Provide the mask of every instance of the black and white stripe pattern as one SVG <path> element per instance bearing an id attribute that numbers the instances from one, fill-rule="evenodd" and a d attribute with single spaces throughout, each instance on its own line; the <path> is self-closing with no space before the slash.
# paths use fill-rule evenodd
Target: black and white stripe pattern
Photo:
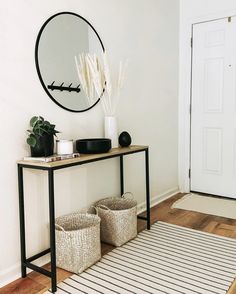
<path id="1" fill-rule="evenodd" d="M 162 222 L 157 222 L 152 227 L 150 231 L 144 231 L 139 234 L 137 238 L 105 255 L 98 263 L 79 275 L 74 275 L 58 285 L 58 294 L 73 293 L 89 293 L 87 294 L 104 293 L 108 294 L 115 293 L 128 294 L 132 293 L 179 294 L 226 294 L 233 281 L 236 276 L 236 240 L 190 229 Z M 45 293 L 52 293 L 48 291 Z"/>

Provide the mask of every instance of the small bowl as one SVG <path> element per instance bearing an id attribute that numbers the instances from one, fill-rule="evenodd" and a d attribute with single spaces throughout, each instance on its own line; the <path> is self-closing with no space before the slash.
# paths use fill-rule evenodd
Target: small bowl
<path id="1" fill-rule="evenodd" d="M 111 148 L 111 140 L 106 138 L 93 138 L 89 139 L 84 139 L 76 140 L 76 149 L 79 153 L 86 154 L 91 154 L 104 153 L 108 152 Z"/>

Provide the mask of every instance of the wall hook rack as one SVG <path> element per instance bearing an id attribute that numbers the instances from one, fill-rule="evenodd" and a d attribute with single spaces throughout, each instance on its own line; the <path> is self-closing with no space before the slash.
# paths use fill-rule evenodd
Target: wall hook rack
<path id="1" fill-rule="evenodd" d="M 80 87 L 80 83 L 77 87 L 72 87 L 72 83 L 68 86 L 63 86 L 64 84 L 64 82 L 60 83 L 62 84 L 57 86 L 53 84 L 56 82 L 54 81 L 49 85 L 48 84 L 47 88 L 53 91 L 54 90 L 64 91 L 75 92 L 79 93 L 81 91 Z"/>

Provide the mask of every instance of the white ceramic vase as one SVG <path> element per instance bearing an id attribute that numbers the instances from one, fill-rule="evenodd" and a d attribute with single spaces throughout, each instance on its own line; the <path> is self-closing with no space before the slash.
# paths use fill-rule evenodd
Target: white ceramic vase
<path id="1" fill-rule="evenodd" d="M 118 147 L 118 134 L 117 121 L 116 117 L 112 116 L 105 116 L 104 127 L 105 134 L 105 138 L 107 138 L 111 139 L 112 144 L 112 148 L 114 148 Z"/>

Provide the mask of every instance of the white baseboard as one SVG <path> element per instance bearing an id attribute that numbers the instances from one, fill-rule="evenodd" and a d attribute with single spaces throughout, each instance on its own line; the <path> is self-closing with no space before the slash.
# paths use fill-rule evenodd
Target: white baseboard
<path id="1" fill-rule="evenodd" d="M 17 265 L 12 266 L 7 269 L 0 272 L 0 288 L 20 278 L 21 278 L 21 268 L 20 263 L 15 264 Z M 39 260 L 34 262 L 36 265 L 41 266 L 50 262 L 50 257 L 48 256 L 43 256 L 45 257 L 41 257 Z M 27 269 L 27 273 L 29 273 L 33 270 Z"/>
<path id="2" fill-rule="evenodd" d="M 20 265 L 19 263 L 7 269 L 0 272 L 0 278 L 1 276 L 0 283 L 0 288 L 12 282 L 21 277 L 21 270 Z M 167 199 L 171 197 L 179 192 L 179 188 L 175 186 L 175 188 L 170 189 L 163 193 L 151 198 L 151 207 L 152 207 Z M 146 201 L 142 203 L 138 204 L 138 214 L 144 212 L 146 209 Z M 37 262 L 37 265 L 42 266 L 42 265 L 47 263 L 51 260 L 46 256 L 42 258 Z M 32 271 L 27 269 L 27 273 L 28 272 Z"/>
<path id="3" fill-rule="evenodd" d="M 13 281 L 19 278 L 20 276 L 20 264 L 17 264 L 7 269 L 0 272 L 0 278 L 1 276 L 0 283 L 0 288 Z"/>
<path id="4" fill-rule="evenodd" d="M 179 193 L 179 189 L 178 187 L 174 187 L 174 188 L 168 190 L 163 193 L 157 195 L 151 198 L 151 201 L 150 206 L 153 207 L 158 204 L 167 199 L 173 196 L 178 193 Z M 146 211 L 146 203 L 145 201 L 139 204 L 138 205 L 137 210 L 137 214 L 139 214 L 145 211 Z"/>

